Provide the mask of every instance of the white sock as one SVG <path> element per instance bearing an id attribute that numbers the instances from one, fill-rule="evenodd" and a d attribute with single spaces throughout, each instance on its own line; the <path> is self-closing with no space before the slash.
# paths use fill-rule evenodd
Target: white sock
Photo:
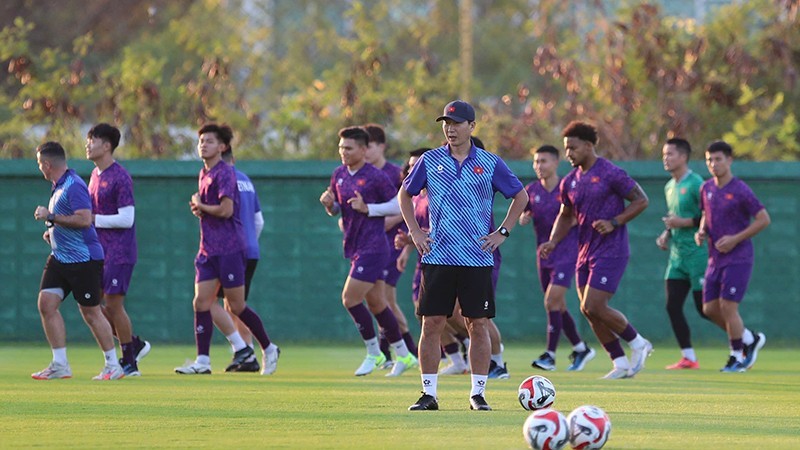
<path id="1" fill-rule="evenodd" d="M 628 360 L 626 356 L 622 356 L 617 358 L 613 359 L 613 364 L 615 368 L 624 369 L 630 369 L 630 365 Z"/>
<path id="2" fill-rule="evenodd" d="M 368 355 L 377 356 L 381 354 L 381 350 L 380 350 L 378 338 L 375 337 L 371 339 L 364 340 L 366 347 Z"/>
<path id="3" fill-rule="evenodd" d="M 402 358 L 406 357 L 409 353 L 409 351 L 403 339 L 396 342 L 390 343 L 390 347 L 394 350 L 398 358 Z"/>
<path id="4" fill-rule="evenodd" d="M 421 374 L 422 384 L 422 389 L 424 393 L 431 396 L 435 398 L 437 397 L 437 392 L 438 374 Z"/>
<path id="5" fill-rule="evenodd" d="M 61 365 L 68 365 L 68 362 L 66 352 L 66 347 L 61 348 L 52 348 L 53 357 L 53 361 Z"/>
<path id="6" fill-rule="evenodd" d="M 546 352 L 551 358 L 555 359 L 556 355 L 555 352 L 547 350 Z"/>
<path id="7" fill-rule="evenodd" d="M 503 355 L 503 351 L 502 353 L 503 348 L 501 343 L 501 352 L 497 354 L 492 354 L 491 356 L 491 360 L 495 362 L 499 367 L 503 367 L 504 366 Z"/>
<path id="8" fill-rule="evenodd" d="M 644 347 L 646 341 L 641 335 L 637 333 L 636 337 L 632 340 L 629 343 L 629 347 L 633 349 L 640 349 Z"/>
<path id="9" fill-rule="evenodd" d="M 488 378 L 488 375 L 481 375 L 471 374 L 472 386 L 470 396 L 479 395 L 483 396 Z"/>
<path id="10" fill-rule="evenodd" d="M 463 341 L 463 344 L 468 354 L 470 345 L 470 340 L 469 338 L 465 338 Z"/>
<path id="11" fill-rule="evenodd" d="M 582 341 L 581 342 L 573 346 L 573 350 L 577 352 L 585 352 L 587 348 L 585 343 L 586 342 Z"/>
<path id="12" fill-rule="evenodd" d="M 262 351 L 266 354 L 269 354 L 276 353 L 278 349 L 278 346 L 273 343 L 269 343 L 271 344 L 265 349 Z"/>
<path id="13" fill-rule="evenodd" d="M 110 350 L 102 352 L 104 353 L 105 364 L 111 366 L 118 366 L 119 362 L 117 356 L 116 349 L 115 347 Z"/>
<path id="14" fill-rule="evenodd" d="M 751 330 L 745 328 L 742 337 L 742 341 L 744 345 L 750 345 L 754 342 L 755 338 Z"/>
<path id="15" fill-rule="evenodd" d="M 694 350 L 690 346 L 690 348 L 681 349 L 682 356 L 691 361 L 696 362 L 697 358 Z"/>
<path id="16" fill-rule="evenodd" d="M 198 355 L 196 358 L 195 362 L 198 364 L 206 365 L 210 365 L 210 359 L 209 355 Z"/>
<path id="17" fill-rule="evenodd" d="M 731 356 L 734 356 L 738 362 L 743 362 L 744 357 L 743 355 L 743 351 L 739 350 L 740 351 L 731 351 Z"/>
<path id="18" fill-rule="evenodd" d="M 226 336 L 226 338 L 232 346 L 234 352 L 236 352 L 243 349 L 247 346 L 243 339 L 238 331 L 235 331 L 231 334 Z"/>
<path id="19" fill-rule="evenodd" d="M 457 352 L 450 354 L 447 355 L 451 361 L 454 366 L 459 367 L 466 367 L 466 362 L 463 357 L 459 350 Z"/>

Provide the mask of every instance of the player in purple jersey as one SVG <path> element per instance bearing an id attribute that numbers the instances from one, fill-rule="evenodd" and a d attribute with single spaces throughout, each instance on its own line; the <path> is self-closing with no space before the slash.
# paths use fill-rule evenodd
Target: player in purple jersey
<path id="1" fill-rule="evenodd" d="M 561 208 L 548 241 L 538 246 L 541 258 L 549 258 L 556 246 L 567 236 L 577 219 L 579 249 L 576 267 L 576 283 L 581 304 L 581 311 L 589 322 L 595 334 L 613 361 L 614 367 L 604 378 L 613 379 L 632 377 L 644 367 L 645 361 L 652 351 L 652 344 L 638 333 L 621 312 L 608 305 L 620 282 L 629 258 L 628 236 L 625 224 L 640 214 L 648 205 L 648 198 L 639 185 L 623 170 L 597 155 L 595 147 L 598 141 L 597 130 L 586 122 L 573 121 L 562 131 L 567 159 L 574 168 L 560 183 Z M 629 362 L 618 338 L 626 340 L 632 350 Z"/>
<path id="2" fill-rule="evenodd" d="M 770 217 L 765 208 L 746 184 L 732 174 L 733 151 L 730 145 L 720 140 L 709 145 L 705 154 L 707 167 L 713 178 L 704 182 L 701 188 L 700 199 L 703 214 L 695 239 L 699 246 L 708 239 L 709 258 L 703 289 L 703 312 L 717 323 L 724 322 L 728 336 L 731 352 L 728 360 L 721 372 L 743 372 L 752 367 L 756 360 L 758 352 L 767 340 L 763 333 L 754 333 L 745 327 L 739 312 L 739 304 L 743 300 L 754 264 L 754 253 L 751 238 L 770 225 Z"/>
<path id="3" fill-rule="evenodd" d="M 114 152 L 120 142 L 120 133 L 117 128 L 105 123 L 101 123 L 94 126 L 87 134 L 86 155 L 96 166 L 92 172 L 88 188 L 91 200 L 95 228 L 105 255 L 103 274 L 103 311 L 111 325 L 120 343 L 122 354 L 121 364 L 127 376 L 139 376 L 138 362 L 150 352 L 150 343 L 133 334 L 131 321 L 123 305 L 137 257 L 137 248 L 134 219 L 135 211 L 132 180 L 129 174 L 114 158 Z"/>
<path id="4" fill-rule="evenodd" d="M 38 308 L 46 336 L 54 357 L 48 367 L 31 375 L 33 379 L 43 380 L 71 378 L 72 374 L 67 358 L 65 324 L 59 309 L 63 300 L 71 292 L 78 303 L 81 314 L 104 354 L 105 365 L 101 373 L 92 379 L 101 381 L 121 379 L 126 375 L 118 361 L 111 326 L 99 307 L 102 295 L 103 250 L 92 223 L 92 212 L 88 189 L 83 181 L 73 170 L 68 168 L 64 149 L 58 142 L 47 142 L 37 147 L 37 161 L 39 169 L 46 180 L 53 182 L 49 207 L 39 206 L 34 211 L 35 220 L 44 222 L 46 228 L 42 238 L 51 246 L 51 253 L 46 262 L 41 281 L 38 299 Z"/>
<path id="5" fill-rule="evenodd" d="M 260 257 L 260 251 L 258 240 L 264 225 L 264 221 L 258 197 L 253 184 L 248 176 L 235 167 L 235 159 L 231 145 L 227 143 L 227 149 L 221 155 L 223 161 L 233 167 L 236 175 L 239 200 L 238 216 L 242 226 L 246 250 L 245 285 L 244 301 L 248 301 L 251 283 Z M 215 301 L 210 310 L 214 323 L 225 335 L 235 352 L 239 344 L 237 338 L 241 338 L 247 346 L 253 348 L 253 337 L 246 325 L 230 310 L 226 311 Z M 256 358 L 254 357 L 239 364 L 231 364 L 226 368 L 226 372 L 258 372 L 261 368 Z M 219 318 L 221 314 L 229 316 L 235 325 L 235 330 L 229 330 L 227 318 Z M 217 298 L 224 299 L 224 289 L 220 286 L 217 292 Z"/>
<path id="6" fill-rule="evenodd" d="M 548 317 L 547 350 L 530 364 L 534 367 L 546 370 L 555 370 L 556 349 L 562 330 L 574 347 L 570 357 L 572 364 L 568 367 L 568 371 L 581 371 L 588 361 L 594 358 L 595 353 L 581 338 L 566 304 L 565 296 L 574 275 L 577 256 L 577 228 L 573 226 L 567 235 L 557 246 L 550 257 L 545 259 L 538 255 L 536 260 L 541 288 L 544 295 L 544 305 Z M 560 179 L 557 173 L 559 161 L 559 150 L 550 145 L 544 145 L 534 151 L 533 168 L 539 179 L 525 186 L 529 196 L 529 202 L 519 221 L 520 225 L 526 225 L 532 222 L 537 239 L 537 247 L 548 240 L 560 208 L 559 191 L 558 187 Z"/>
<path id="7" fill-rule="evenodd" d="M 330 216 L 342 215 L 344 257 L 351 260 L 351 269 L 342 290 L 342 303 L 353 319 L 367 349 L 367 356 L 355 372 L 356 377 L 367 375 L 387 360 L 381 352 L 370 313 L 375 316 L 380 327 L 384 330 L 392 348 L 397 356 L 397 360 L 388 376 L 399 376 L 407 369 L 417 364 L 417 359 L 409 350 L 403 339 L 395 316 L 384 296 L 383 275 L 389 256 L 389 246 L 384 228 L 384 217 L 380 215 L 371 215 L 367 204 L 377 204 L 389 202 L 394 198 L 396 188 L 385 174 L 365 161 L 365 157 L 369 140 L 369 134 L 361 127 L 348 127 L 339 131 L 339 152 L 343 165 L 334 170 L 329 187 L 320 195 L 320 202 Z M 365 298 L 369 308 L 364 305 Z"/>
<path id="8" fill-rule="evenodd" d="M 280 351 L 276 345 L 271 342 L 257 313 L 246 304 L 244 299 L 245 271 L 246 259 L 244 237 L 238 215 L 239 195 L 234 168 L 222 161 L 221 154 L 229 148 L 233 135 L 230 127 L 207 123 L 198 132 L 198 152 L 205 165 L 199 173 L 198 192 L 191 197 L 190 210 L 200 220 L 200 245 L 195 261 L 195 296 L 193 302 L 195 314 L 195 336 L 197 348 L 197 356 L 194 362 L 175 368 L 175 372 L 181 374 L 211 374 L 211 369 L 209 353 L 213 329 L 211 308 L 219 307 L 216 294 L 221 283 L 224 292 L 226 308 L 237 315 L 259 342 L 263 356 L 262 375 L 269 375 L 275 372 Z M 233 322 L 227 314 L 217 314 L 217 324 L 236 350 L 231 365 L 235 366 L 250 362 L 255 358 L 253 349 L 246 345 L 236 330 Z"/>
<path id="9" fill-rule="evenodd" d="M 384 271 L 384 287 L 386 300 L 396 317 L 404 340 L 410 352 L 416 356 L 417 351 L 415 342 L 409 331 L 407 318 L 397 302 L 396 285 L 403 272 L 398 269 L 397 260 L 400 254 L 400 250 L 395 249 L 392 244 L 394 237 L 400 229 L 405 229 L 405 225 L 400 214 L 385 216 L 385 222 L 384 226 L 390 246 L 390 254 L 388 263 Z M 387 161 L 385 156 L 386 144 L 385 129 L 380 125 L 371 123 L 363 126 L 369 135 L 369 142 L 365 158 L 366 162 L 383 171 L 398 190 L 402 180 L 401 167 Z M 390 368 L 392 364 L 389 342 L 384 333 L 381 329 L 380 344 L 382 353 L 387 357 L 387 361 L 381 368 Z M 377 205 L 368 205 L 373 209 Z"/>

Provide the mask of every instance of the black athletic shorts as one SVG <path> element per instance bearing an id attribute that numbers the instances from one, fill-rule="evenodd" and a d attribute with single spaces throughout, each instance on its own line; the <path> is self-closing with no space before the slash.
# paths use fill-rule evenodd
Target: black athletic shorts
<path id="1" fill-rule="evenodd" d="M 421 268 L 422 274 L 417 315 L 423 316 L 434 316 L 438 315 L 451 316 L 457 299 L 460 304 L 462 315 L 469 318 L 494 318 L 495 312 L 494 291 L 492 285 L 492 266 L 484 267 L 452 266 L 422 264 Z"/>
<path id="2" fill-rule="evenodd" d="M 63 290 L 65 299 L 70 292 L 78 303 L 83 306 L 95 306 L 99 305 L 103 295 L 102 289 L 103 273 L 103 260 L 92 260 L 80 263 L 61 263 L 50 254 L 44 268 L 40 284 L 40 290 L 59 288 Z"/>
<path id="3" fill-rule="evenodd" d="M 245 301 L 247 301 L 249 294 L 251 282 L 253 277 L 259 260 L 257 259 L 247 259 L 245 271 Z M 224 298 L 224 291 L 221 284 L 218 289 L 217 296 L 220 299 Z"/>

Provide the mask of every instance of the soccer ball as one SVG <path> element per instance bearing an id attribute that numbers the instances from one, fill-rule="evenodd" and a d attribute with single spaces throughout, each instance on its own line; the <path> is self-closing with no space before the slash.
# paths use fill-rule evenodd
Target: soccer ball
<path id="1" fill-rule="evenodd" d="M 573 449 L 601 449 L 608 440 L 611 430 L 611 423 L 609 418 L 603 410 L 595 406 L 585 405 L 577 408 L 570 413 L 567 418 L 569 426 L 569 441 Z"/>
<path id="2" fill-rule="evenodd" d="M 569 441 L 568 423 L 562 413 L 550 408 L 535 411 L 525 420 L 523 427 L 523 435 L 530 448 L 537 450 L 558 450 L 563 448 Z"/>
<path id="3" fill-rule="evenodd" d="M 519 401 L 523 408 L 527 410 L 537 410 L 550 407 L 554 402 L 556 394 L 555 388 L 550 380 L 542 376 L 534 375 L 526 379 L 520 384 L 518 393 L 519 395 Z"/>

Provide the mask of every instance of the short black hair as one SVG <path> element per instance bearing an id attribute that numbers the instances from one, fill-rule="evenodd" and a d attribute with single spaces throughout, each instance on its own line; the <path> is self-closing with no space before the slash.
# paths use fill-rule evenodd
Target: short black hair
<path id="1" fill-rule="evenodd" d="M 202 126 L 198 131 L 198 136 L 207 133 L 214 133 L 230 150 L 231 146 L 231 142 L 233 138 L 233 132 L 230 126 L 223 124 L 224 125 L 219 125 L 215 123 L 209 123 Z"/>
<path id="2" fill-rule="evenodd" d="M 369 142 L 374 142 L 380 144 L 386 144 L 386 135 L 383 126 L 373 123 L 367 124 L 362 126 L 369 135 Z"/>
<path id="3" fill-rule="evenodd" d="M 537 148 L 534 152 L 534 154 L 541 153 L 548 153 L 552 154 L 558 159 L 560 158 L 560 154 L 558 149 L 554 146 L 547 144 L 546 144 Z"/>
<path id="4" fill-rule="evenodd" d="M 588 123 L 580 121 L 571 121 L 562 131 L 562 136 L 566 138 L 571 137 L 575 137 L 584 141 L 590 142 L 595 146 L 598 142 L 598 137 L 596 128 L 592 125 Z"/>
<path id="5" fill-rule="evenodd" d="M 423 155 L 423 154 L 431 149 L 427 147 L 422 147 L 416 149 L 409 152 L 409 156 L 412 157 L 419 157 Z"/>
<path id="6" fill-rule="evenodd" d="M 687 160 L 691 155 L 691 147 L 690 143 L 686 140 L 681 138 L 671 138 L 666 141 L 666 145 L 674 145 L 679 152 L 687 156 Z"/>
<path id="7" fill-rule="evenodd" d="M 64 149 L 60 143 L 53 141 L 49 141 L 42 144 L 37 147 L 36 152 L 40 155 L 52 161 L 59 161 L 66 162 L 66 153 Z"/>
<path id="8" fill-rule="evenodd" d="M 712 142 L 707 148 L 706 151 L 709 153 L 722 152 L 725 156 L 729 157 L 733 157 L 733 149 L 729 144 L 721 140 Z"/>
<path id="9" fill-rule="evenodd" d="M 370 136 L 368 132 L 362 127 L 358 126 L 352 126 L 350 127 L 346 127 L 339 130 L 338 136 L 343 139 L 352 139 L 356 141 L 361 143 L 363 146 L 367 146 L 370 142 Z"/>
<path id="10" fill-rule="evenodd" d="M 485 145 L 481 139 L 475 136 L 472 136 L 471 138 L 474 145 L 477 147 L 486 150 Z"/>
<path id="11" fill-rule="evenodd" d="M 99 123 L 90 129 L 86 136 L 89 138 L 99 138 L 111 144 L 111 153 L 118 147 L 121 136 L 119 129 L 107 123 Z"/>

